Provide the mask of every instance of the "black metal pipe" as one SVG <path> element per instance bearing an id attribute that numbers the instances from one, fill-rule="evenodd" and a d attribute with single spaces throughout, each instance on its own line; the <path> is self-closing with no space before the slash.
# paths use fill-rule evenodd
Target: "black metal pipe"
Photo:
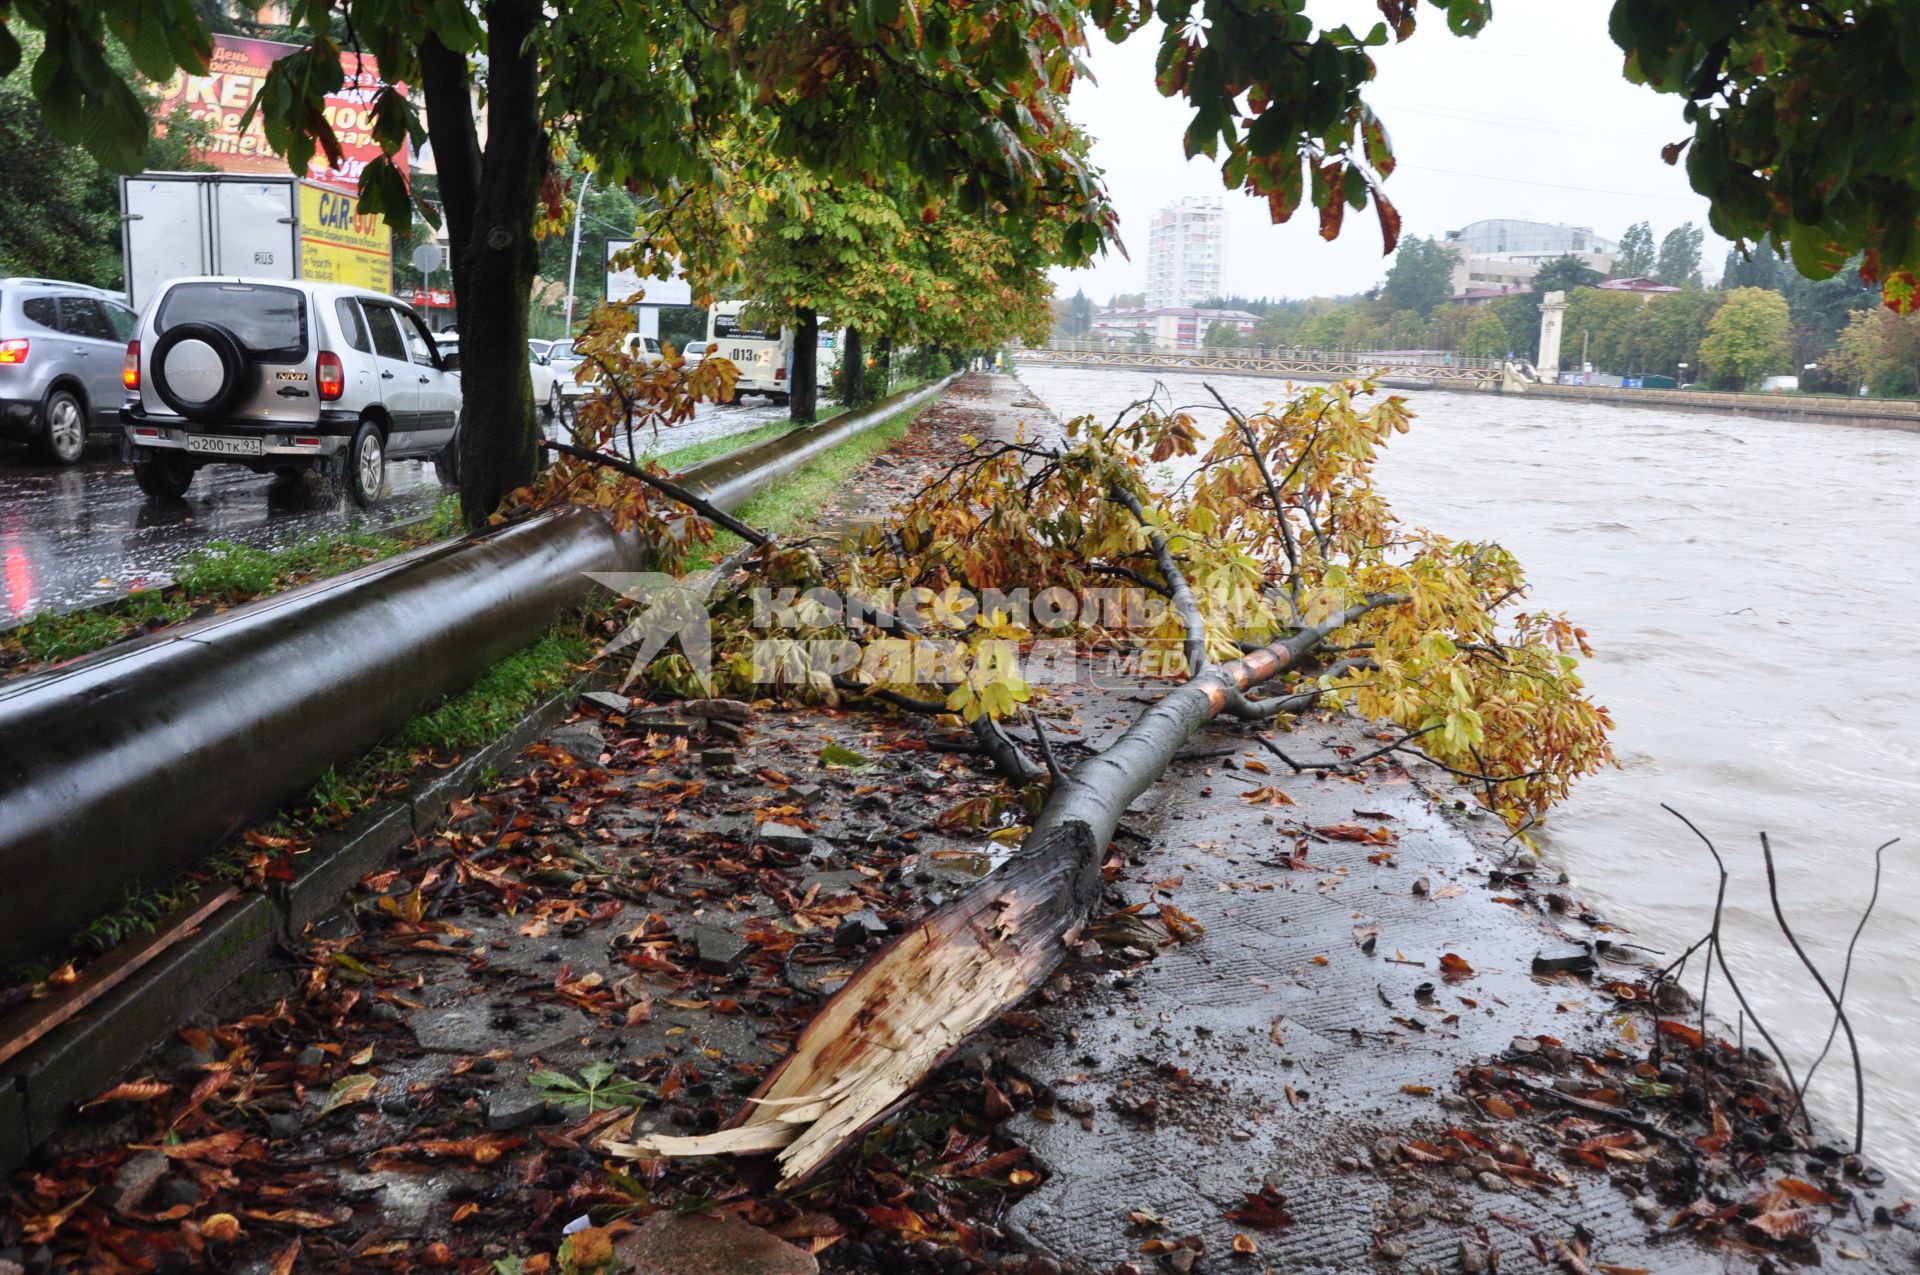
<path id="1" fill-rule="evenodd" d="M 586 573 L 643 569 L 646 547 L 589 510 L 568 509 L 478 536 L 431 547 L 347 575 L 274 596 L 0 687 L 0 967 L 42 957 L 119 900 L 136 879 L 164 880 L 190 868 L 245 827 L 303 795 L 323 772 L 375 748 L 430 703 L 465 688 L 493 664 L 536 640 L 557 612 L 582 600 L 593 587 Z M 823 450 L 938 392 L 938 385 L 694 468 L 684 477 L 721 508 L 732 508 Z"/>

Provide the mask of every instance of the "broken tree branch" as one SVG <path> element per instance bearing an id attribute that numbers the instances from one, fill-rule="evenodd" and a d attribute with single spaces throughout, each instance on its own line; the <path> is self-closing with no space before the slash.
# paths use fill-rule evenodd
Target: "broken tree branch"
<path id="1" fill-rule="evenodd" d="M 539 445 L 549 450 L 608 468 L 646 484 L 756 547 L 762 547 L 772 542 L 772 537 L 739 520 L 683 487 L 622 459 L 597 451 L 543 438 Z"/>
<path id="2" fill-rule="evenodd" d="M 1184 745 L 1227 706 L 1229 695 L 1274 678 L 1348 623 L 1398 599 L 1382 596 L 1366 599 L 1251 655 L 1210 667 L 1155 702 L 1106 750 L 1082 761 L 1056 783 L 1021 849 L 965 897 L 938 910 L 867 963 L 823 1008 L 728 1129 L 698 1138 L 654 1136 L 603 1144 L 607 1153 L 635 1158 L 779 1150 L 783 1185 L 790 1187 L 820 1168 L 904 1096 L 950 1051 L 1046 979 L 1099 898 L 1101 856 L 1127 806 L 1151 786 Z"/>
<path id="3" fill-rule="evenodd" d="M 1838 998 L 1844 1003 L 1848 989 L 1855 950 L 1877 903 L 1880 887 L 1884 852 L 1898 842 L 1897 838 L 1884 843 L 1875 849 L 1873 883 L 1868 903 L 1851 937 L 1846 952 Z M 1830 1051 L 1840 1027 L 1837 1014 L 1820 1054 L 1810 1066 L 1806 1078 L 1806 1084 L 1810 1088 L 1816 1073 Z"/>
<path id="4" fill-rule="evenodd" d="M 1713 923 L 1708 939 L 1709 956 L 1706 978 L 1710 981 L 1712 968 L 1717 962 L 1744 1014 L 1752 1020 L 1780 1066 L 1795 1100 L 1796 1112 L 1808 1133 L 1812 1134 L 1811 1121 L 1804 1102 L 1804 1091 L 1796 1079 L 1786 1056 L 1762 1021 L 1753 1011 L 1726 961 L 1720 938 L 1720 926 L 1729 876 L 1722 857 L 1711 841 L 1691 820 L 1663 802 L 1661 806 L 1687 827 L 1701 841 L 1715 861 L 1719 876 Z M 1701 1035 L 1703 1042 L 1710 1040 L 1706 1015 L 1705 983 L 1700 999 Z"/>
<path id="5" fill-rule="evenodd" d="M 1047 735 L 1043 724 L 1036 710 L 1029 708 L 1027 714 L 1044 764 L 1052 782 L 1057 784 L 1062 779 L 1062 770 L 1057 760 L 1050 740 Z"/>
<path id="6" fill-rule="evenodd" d="M 1286 512 L 1286 504 L 1244 416 L 1230 405 L 1213 385 L 1205 382 L 1205 387 L 1233 421 L 1260 475 L 1272 505 L 1275 520 L 1281 533 L 1283 549 L 1288 563 L 1288 586 L 1295 616 L 1300 612 L 1300 568 L 1298 548 Z"/>

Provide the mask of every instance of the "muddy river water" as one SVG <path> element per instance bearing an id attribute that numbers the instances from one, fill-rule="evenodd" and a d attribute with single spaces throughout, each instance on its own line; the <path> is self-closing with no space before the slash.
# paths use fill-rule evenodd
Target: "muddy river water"
<path id="1" fill-rule="evenodd" d="M 1596 653 L 1584 670 L 1593 694 L 1615 714 L 1621 768 L 1584 780 L 1541 837 L 1544 852 L 1644 946 L 1676 954 L 1708 929 L 1717 875 L 1705 850 L 1660 804 L 1682 810 L 1716 841 L 1732 873 L 1723 936 L 1741 985 L 1800 1073 L 1822 1047 L 1832 1021 L 1825 1002 L 1780 935 L 1769 907 L 1758 833 L 1771 836 L 1789 922 L 1837 987 L 1846 947 L 1872 887 L 1874 847 L 1892 837 L 1875 915 L 1856 949 L 1846 1001 L 1867 1064 L 1867 1152 L 1909 1182 L 1920 1181 L 1920 693 L 1920 433 L 1434 391 L 1410 391 L 1413 431 L 1391 442 L 1378 480 L 1401 518 L 1459 538 L 1500 540 L 1528 568 L 1534 605 L 1565 611 L 1588 631 Z M 1150 373 L 1026 367 L 1020 375 L 1055 415 L 1112 414 L 1153 389 Z M 1853 1128 L 1853 1082 L 1842 1040 L 1817 1074 L 1814 1104 L 1836 1132 Z M 1284 395 L 1282 382 L 1227 376 L 1216 383 L 1240 407 Z M 1206 399 L 1200 376 L 1162 377 L 1176 404 Z M 1734 1011 L 1723 983 L 1712 994 L 1724 1015 Z"/>

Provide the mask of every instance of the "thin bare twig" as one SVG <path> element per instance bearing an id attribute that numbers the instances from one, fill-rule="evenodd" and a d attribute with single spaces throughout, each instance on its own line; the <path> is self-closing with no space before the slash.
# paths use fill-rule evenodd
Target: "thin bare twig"
<path id="1" fill-rule="evenodd" d="M 1062 780 L 1063 773 L 1043 724 L 1037 712 L 1029 707 L 1027 715 L 1033 730 L 1042 759 L 1052 781 L 1057 784 Z"/>
<path id="2" fill-rule="evenodd" d="M 1844 1002 L 1847 993 L 1856 946 L 1874 910 L 1880 889 L 1883 853 L 1898 842 L 1897 838 L 1888 841 L 1876 848 L 1873 884 L 1869 900 L 1848 944 L 1838 998 Z M 1806 1084 L 1811 1088 L 1815 1074 L 1830 1051 L 1840 1027 L 1837 1014 L 1822 1050 L 1808 1070 Z"/>
<path id="3" fill-rule="evenodd" d="M 1707 976 L 1710 980 L 1713 961 L 1717 962 L 1744 1014 L 1752 1020 L 1780 1066 L 1795 1100 L 1796 1111 L 1807 1132 L 1812 1135 L 1811 1119 L 1805 1107 L 1803 1090 L 1797 1081 L 1785 1054 L 1746 999 L 1726 960 L 1719 936 L 1727 883 L 1729 878 L 1723 859 L 1709 838 L 1689 819 L 1671 806 L 1662 803 L 1662 807 L 1687 827 L 1701 841 L 1715 861 L 1720 877 L 1709 947 L 1710 957 Z M 1706 999 L 1704 988 L 1701 998 L 1701 1035 L 1704 1043 L 1707 1039 Z"/>
<path id="4" fill-rule="evenodd" d="M 1244 416 L 1230 405 L 1215 387 L 1208 383 L 1202 383 L 1234 423 L 1260 475 L 1272 505 L 1274 517 L 1282 538 L 1282 545 L 1288 561 L 1288 585 L 1295 616 L 1299 614 L 1300 600 L 1300 566 L 1298 550 L 1286 512 L 1286 504 L 1258 447 L 1256 438 Z"/>
<path id="5" fill-rule="evenodd" d="M 1795 953 L 1833 1007 L 1840 1025 L 1846 1036 L 1854 1067 L 1856 1115 L 1853 1151 L 1857 1156 L 1863 1148 L 1865 1112 L 1865 1077 L 1857 1041 L 1850 1022 L 1845 1013 L 1842 999 L 1835 994 L 1810 956 L 1804 949 L 1788 923 L 1779 897 L 1777 876 L 1768 835 L 1762 830 L 1760 836 L 1772 910 L 1780 928 Z"/>

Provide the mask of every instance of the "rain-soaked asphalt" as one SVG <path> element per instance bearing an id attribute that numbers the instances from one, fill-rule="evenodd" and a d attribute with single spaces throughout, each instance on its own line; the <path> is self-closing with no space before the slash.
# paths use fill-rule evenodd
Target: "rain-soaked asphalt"
<path id="1" fill-rule="evenodd" d="M 216 540 L 272 549 L 350 526 L 379 531 L 428 516 L 442 492 L 429 461 L 395 461 L 388 468 L 389 494 L 375 509 L 362 510 L 307 483 L 259 475 L 234 466 L 201 469 L 184 501 L 161 502 L 148 499 L 136 487 L 130 469 L 118 460 L 117 440 L 97 433 L 82 463 L 67 468 L 38 465 L 23 447 L 0 446 L 0 629 L 41 612 L 71 610 L 167 582 L 186 556 Z M 755 396 L 742 404 L 701 408 L 694 420 L 659 437 L 658 449 L 672 449 L 747 430 L 784 418 L 787 411 Z"/>

